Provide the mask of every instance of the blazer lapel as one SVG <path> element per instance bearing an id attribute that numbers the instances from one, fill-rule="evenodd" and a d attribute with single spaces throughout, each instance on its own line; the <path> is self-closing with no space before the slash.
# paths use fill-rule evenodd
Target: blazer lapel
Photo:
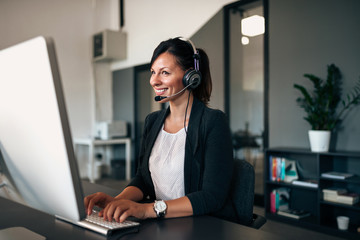
<path id="1" fill-rule="evenodd" d="M 200 164 L 201 159 L 196 159 L 197 154 L 195 153 L 198 151 L 201 131 L 201 124 L 203 113 L 205 106 L 204 104 L 195 98 L 194 99 L 190 117 L 189 121 L 186 141 L 185 150 L 184 176 L 185 194 L 187 194 L 194 191 L 197 187 L 196 179 L 194 179 L 195 175 L 200 172 L 201 162 Z"/>

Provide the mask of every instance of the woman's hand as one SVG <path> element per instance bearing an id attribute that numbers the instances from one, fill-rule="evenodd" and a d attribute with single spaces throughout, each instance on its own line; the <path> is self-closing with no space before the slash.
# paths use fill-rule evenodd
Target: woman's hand
<path id="1" fill-rule="evenodd" d="M 113 219 L 118 222 L 122 222 L 126 220 L 130 215 L 139 219 L 144 219 L 152 217 L 156 217 L 156 215 L 154 211 L 153 210 L 153 204 L 143 204 L 135 202 L 130 200 L 124 199 L 114 199 L 114 200 L 107 204 L 105 208 L 100 212 L 100 216 L 104 216 L 104 220 L 112 221 Z"/>
<path id="2" fill-rule="evenodd" d="M 97 206 L 101 208 L 105 208 L 110 202 L 114 200 L 114 198 L 104 193 L 100 192 L 93 194 L 85 197 L 84 200 L 85 209 L 87 214 L 90 215 L 94 206 Z"/>

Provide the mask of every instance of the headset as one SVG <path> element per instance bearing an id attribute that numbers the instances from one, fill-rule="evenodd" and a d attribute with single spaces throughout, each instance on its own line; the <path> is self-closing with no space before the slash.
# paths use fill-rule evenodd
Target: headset
<path id="1" fill-rule="evenodd" d="M 188 86 L 188 88 L 193 89 L 194 89 L 200 85 L 202 78 L 201 71 L 200 73 L 199 67 L 199 63 L 200 57 L 199 53 L 196 48 L 192 41 L 190 39 L 182 38 L 183 37 L 179 38 L 179 39 L 188 43 L 193 50 L 194 54 L 193 53 L 194 63 L 194 69 L 189 69 L 184 75 L 182 80 L 184 86 Z"/>

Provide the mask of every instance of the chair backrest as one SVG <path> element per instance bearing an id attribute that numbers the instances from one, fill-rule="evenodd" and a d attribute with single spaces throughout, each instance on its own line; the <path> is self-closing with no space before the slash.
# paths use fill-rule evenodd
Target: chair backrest
<path id="1" fill-rule="evenodd" d="M 255 175 L 253 166 L 248 162 L 244 160 L 239 159 L 235 159 L 234 162 L 232 181 L 228 198 L 223 208 L 219 211 L 213 214 L 215 216 L 227 220 L 245 225 L 251 225 L 253 221 L 253 211 L 254 193 Z"/>

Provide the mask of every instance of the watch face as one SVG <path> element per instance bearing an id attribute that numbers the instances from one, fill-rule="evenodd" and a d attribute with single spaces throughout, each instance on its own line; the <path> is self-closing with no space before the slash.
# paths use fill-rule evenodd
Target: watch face
<path id="1" fill-rule="evenodd" d="M 165 211 L 167 207 L 165 202 L 163 201 L 157 201 L 155 205 L 155 207 L 157 211 L 161 212 Z"/>

